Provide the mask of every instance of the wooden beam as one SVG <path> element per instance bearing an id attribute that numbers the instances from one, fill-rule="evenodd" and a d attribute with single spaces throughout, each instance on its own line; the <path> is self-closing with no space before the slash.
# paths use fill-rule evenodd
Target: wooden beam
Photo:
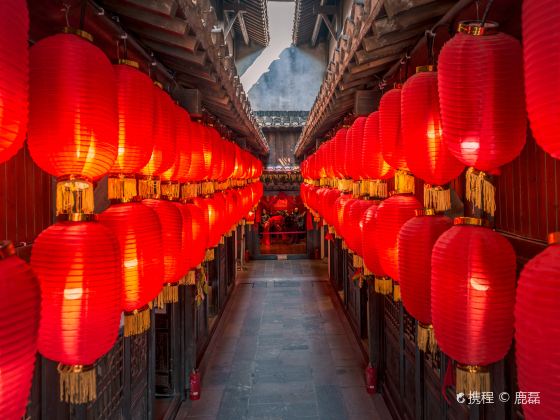
<path id="1" fill-rule="evenodd" d="M 431 0 L 384 0 L 384 7 L 386 11 L 388 16 L 392 17 L 398 14 L 416 7 L 433 3 L 437 3 L 437 1 Z"/>
<path id="2" fill-rule="evenodd" d="M 160 15 L 141 9 L 132 8 L 122 1 L 114 0 L 106 0 L 104 4 L 106 5 L 108 9 L 119 15 L 158 29 L 176 34 L 183 35 L 186 33 L 187 27 L 186 21 L 179 19 Z"/>
<path id="3" fill-rule="evenodd" d="M 112 1 L 121 3 L 125 3 L 132 7 L 143 9 L 151 12 L 156 13 L 167 16 L 173 16 L 176 12 L 177 8 L 177 4 L 175 0 L 113 0 Z"/>
<path id="4" fill-rule="evenodd" d="M 401 53 L 388 56 L 382 57 L 376 60 L 373 60 L 363 64 L 356 65 L 348 69 L 351 74 L 362 73 L 369 70 L 374 69 L 384 68 L 386 64 L 393 62 L 400 59 L 402 55 L 402 51 Z"/>
<path id="5" fill-rule="evenodd" d="M 161 30 L 136 23 L 131 22 L 127 24 L 127 28 L 136 33 L 141 37 L 167 45 L 181 48 L 193 52 L 197 49 L 198 43 L 196 37 L 188 35 L 178 35 L 165 31 L 161 31 Z"/>
<path id="6" fill-rule="evenodd" d="M 311 47 L 315 47 L 317 42 L 321 27 L 322 19 L 321 15 L 317 15 L 316 18 L 312 34 L 311 41 Z"/>
<path id="7" fill-rule="evenodd" d="M 150 48 L 155 51 L 159 53 L 178 58 L 187 62 L 201 66 L 205 64 L 206 60 L 206 54 L 202 52 L 190 52 L 184 49 L 162 44 L 161 43 L 148 40 L 144 40 L 144 43 Z"/>
<path id="8" fill-rule="evenodd" d="M 249 36 L 243 13 L 239 13 L 238 17 L 238 21 L 239 25 L 242 35 L 245 45 L 249 45 Z"/>
<path id="9" fill-rule="evenodd" d="M 401 54 L 409 47 L 415 44 L 421 35 L 420 36 L 402 41 L 398 43 L 376 49 L 370 52 L 363 50 L 357 51 L 355 56 L 356 58 L 357 64 L 361 64 L 380 59 L 387 56 L 391 56 Z"/>

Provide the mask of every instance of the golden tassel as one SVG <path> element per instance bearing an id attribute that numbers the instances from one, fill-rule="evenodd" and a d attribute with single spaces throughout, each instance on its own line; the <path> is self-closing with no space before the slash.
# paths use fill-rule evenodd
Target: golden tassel
<path id="1" fill-rule="evenodd" d="M 188 200 L 197 197 L 197 185 L 195 184 L 186 183 L 181 186 L 181 198 L 184 200 Z"/>
<path id="2" fill-rule="evenodd" d="M 124 336 L 127 337 L 140 334 L 146 331 L 150 328 L 151 320 L 151 316 L 149 306 L 142 307 L 143 308 L 129 312 L 125 312 L 124 321 Z"/>
<path id="3" fill-rule="evenodd" d="M 109 176 L 108 181 L 108 198 L 111 200 L 119 200 L 123 202 L 130 202 L 133 198 L 137 196 L 137 184 L 136 179 L 132 176 L 128 177 L 123 174 L 120 174 L 115 176 Z"/>
<path id="4" fill-rule="evenodd" d="M 353 198 L 358 198 L 360 197 L 361 185 L 360 181 L 355 181 L 357 182 L 352 182 L 352 192 Z"/>
<path id="5" fill-rule="evenodd" d="M 451 209 L 451 196 L 450 189 L 439 186 L 432 187 L 432 186 L 428 184 L 424 184 L 424 207 L 426 208 L 435 210 L 437 212 L 443 212 Z"/>
<path id="6" fill-rule="evenodd" d="M 138 180 L 138 191 L 140 196 L 144 199 L 158 199 L 161 195 L 161 184 L 158 178 L 147 177 Z"/>
<path id="7" fill-rule="evenodd" d="M 370 180 L 362 180 L 360 183 L 360 196 L 364 197 L 369 195 L 370 184 Z"/>
<path id="8" fill-rule="evenodd" d="M 395 190 L 399 193 L 414 193 L 415 189 L 415 184 L 414 177 L 406 171 L 401 170 L 397 170 L 394 175 L 395 185 Z"/>
<path id="9" fill-rule="evenodd" d="M 73 404 L 83 404 L 96 400 L 96 370 L 94 365 L 66 365 L 59 363 L 57 369 L 59 374 L 60 400 L 61 401 Z"/>
<path id="10" fill-rule="evenodd" d="M 487 367 L 457 364 L 456 369 L 456 394 L 463 393 L 467 395 L 472 392 L 477 392 L 479 393 L 491 391 L 491 386 L 490 373 Z"/>
<path id="11" fill-rule="evenodd" d="M 174 284 L 168 283 L 163 286 L 161 291 L 158 295 L 156 299 L 157 300 L 156 304 L 158 308 L 162 309 L 168 303 L 177 303 L 179 300 L 179 296 L 178 294 L 179 290 L 177 282 Z"/>
<path id="12" fill-rule="evenodd" d="M 376 276 L 374 282 L 374 286 L 375 292 L 376 292 L 383 295 L 389 295 L 392 291 L 393 283 L 391 278 L 387 277 L 382 277 Z"/>
<path id="13" fill-rule="evenodd" d="M 394 302 L 400 302 L 401 300 L 401 295 L 400 286 L 396 281 L 393 286 L 393 298 Z"/>
<path id="14" fill-rule="evenodd" d="M 472 167 L 466 171 L 466 199 L 472 203 L 476 207 L 493 216 L 494 216 L 496 208 L 495 199 L 495 187 L 489 180 L 487 175 L 483 171 L 478 172 Z"/>
<path id="15" fill-rule="evenodd" d="M 223 245 L 225 243 L 224 236 L 221 236 L 219 242 L 220 245 Z"/>
<path id="16" fill-rule="evenodd" d="M 347 250 L 348 248 L 346 243 L 343 239 L 342 244 L 342 248 L 343 250 Z"/>
<path id="17" fill-rule="evenodd" d="M 206 252 L 204 261 L 206 262 L 213 261 L 215 257 L 214 249 L 213 248 L 211 249 L 207 249 Z"/>
<path id="18" fill-rule="evenodd" d="M 162 182 L 161 185 L 161 195 L 167 199 L 171 201 L 178 200 L 180 197 L 180 184 L 177 182 L 170 181 L 168 182 Z"/>
<path id="19" fill-rule="evenodd" d="M 364 262 L 363 264 L 364 274 L 366 276 L 370 276 L 374 274 L 369 270 L 365 264 Z"/>
<path id="20" fill-rule="evenodd" d="M 356 254 L 353 254 L 353 267 L 356 268 L 362 268 L 363 266 L 363 258 Z"/>
<path id="21" fill-rule="evenodd" d="M 426 325 L 419 322 L 417 329 L 417 345 L 420 350 L 424 352 L 428 351 L 432 354 L 436 353 L 437 347 L 437 343 L 435 337 L 433 326 L 430 324 Z"/>
<path id="22" fill-rule="evenodd" d="M 370 182 L 369 191 L 369 196 L 372 198 L 378 198 L 382 199 L 387 197 L 388 195 L 387 183 L 381 180 L 375 180 Z"/>
<path id="23" fill-rule="evenodd" d="M 69 179 L 57 181 L 56 202 L 56 215 L 73 213 L 88 214 L 92 214 L 94 210 L 94 193 L 93 184 L 89 181 L 78 179 L 72 177 Z"/>
<path id="24" fill-rule="evenodd" d="M 190 270 L 185 277 L 185 284 L 191 286 L 196 284 L 196 277 L 195 272 L 194 270 Z"/>
<path id="25" fill-rule="evenodd" d="M 332 234 L 335 234 L 335 230 L 334 227 L 329 225 L 328 228 L 328 232 Z"/>

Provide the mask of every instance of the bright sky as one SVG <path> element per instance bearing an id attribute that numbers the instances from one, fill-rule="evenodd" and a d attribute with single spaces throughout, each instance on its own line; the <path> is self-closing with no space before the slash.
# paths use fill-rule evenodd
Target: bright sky
<path id="1" fill-rule="evenodd" d="M 270 40 L 269 44 L 255 61 L 246 71 L 241 77 L 241 81 L 244 87 L 245 92 L 249 92 L 251 88 L 258 81 L 262 74 L 266 72 L 273 61 L 279 58 L 280 54 L 284 49 L 289 48 L 292 42 L 292 32 L 295 7 L 295 2 L 275 1 L 268 1 L 268 13 Z"/>

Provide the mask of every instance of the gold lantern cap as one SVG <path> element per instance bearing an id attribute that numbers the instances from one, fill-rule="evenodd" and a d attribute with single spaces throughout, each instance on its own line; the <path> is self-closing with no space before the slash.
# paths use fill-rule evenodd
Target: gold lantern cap
<path id="1" fill-rule="evenodd" d="M 474 226 L 491 228 L 491 223 L 487 220 L 479 218 L 473 217 L 456 217 L 454 220 L 454 225 Z"/>
<path id="2" fill-rule="evenodd" d="M 416 73 L 427 72 L 435 72 L 436 70 L 436 66 L 434 65 L 425 65 L 423 66 L 417 66 L 416 69 Z"/>
<path id="3" fill-rule="evenodd" d="M 137 69 L 141 68 L 140 67 L 139 63 L 137 61 L 126 59 L 119 59 L 117 63 L 119 65 L 124 65 Z"/>
<path id="4" fill-rule="evenodd" d="M 434 209 L 430 208 L 426 208 L 424 209 L 419 209 L 415 210 L 415 216 L 434 216 L 436 215 L 436 211 Z"/>
<path id="5" fill-rule="evenodd" d="M 64 27 L 63 32 L 65 34 L 70 34 L 75 35 L 81 38 L 90 42 L 93 42 L 94 39 L 92 34 L 82 29 L 75 28 L 69 27 Z"/>
<path id="6" fill-rule="evenodd" d="M 493 35 L 498 32 L 498 26 L 499 26 L 497 22 L 489 21 L 484 22 L 477 20 L 468 20 L 460 22 L 457 29 L 458 33 L 463 33 L 468 35 L 477 36 L 482 36 Z"/>

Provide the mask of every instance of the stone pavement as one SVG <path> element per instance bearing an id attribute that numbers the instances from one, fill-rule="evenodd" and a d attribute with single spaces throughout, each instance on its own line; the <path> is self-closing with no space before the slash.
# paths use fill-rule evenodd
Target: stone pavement
<path id="1" fill-rule="evenodd" d="M 309 260 L 289 260 L 285 261 L 257 261 L 250 264 L 249 271 L 240 275 L 237 286 L 203 361 L 201 400 L 183 403 L 177 419 L 323 419 L 344 420 L 391 419 L 386 407 L 380 395 L 371 396 L 366 393 L 364 383 L 364 360 L 345 318 L 335 308 L 327 279 L 326 263 Z"/>

